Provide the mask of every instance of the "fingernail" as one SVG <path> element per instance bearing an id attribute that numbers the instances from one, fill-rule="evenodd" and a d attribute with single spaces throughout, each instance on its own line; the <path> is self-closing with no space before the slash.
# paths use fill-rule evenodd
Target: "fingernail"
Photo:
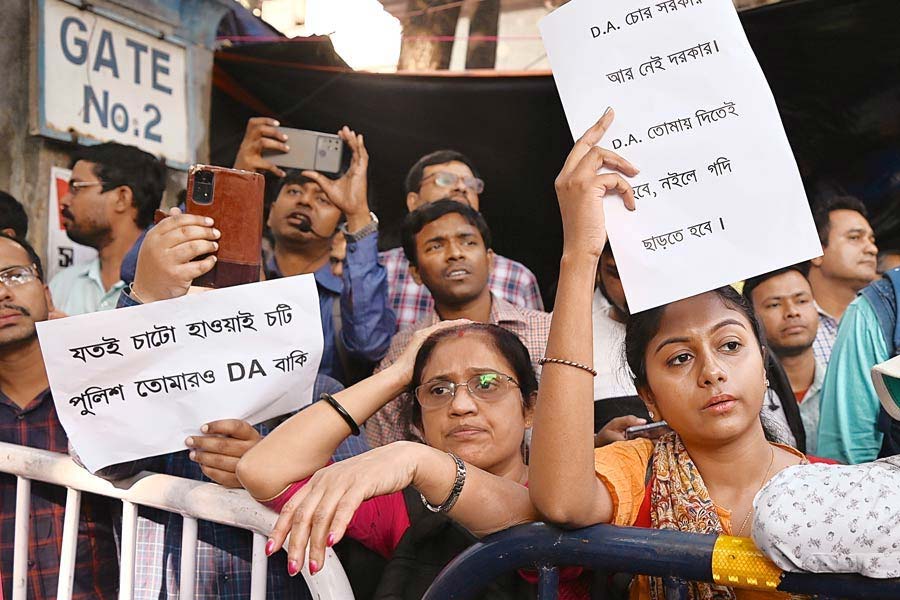
<path id="1" fill-rule="evenodd" d="M 327 538 L 326 543 L 328 547 L 332 547 L 334 545 L 335 541 L 335 536 L 333 532 L 329 534 Z"/>
<path id="2" fill-rule="evenodd" d="M 273 554 L 275 544 L 274 540 L 270 539 L 266 542 L 265 548 L 265 552 L 266 556 L 271 556 L 272 552 Z"/>
<path id="3" fill-rule="evenodd" d="M 278 127 L 279 125 L 280 127 L 280 122 L 277 120 L 273 120 L 274 126 Z"/>
<path id="4" fill-rule="evenodd" d="M 288 151 L 290 151 L 290 146 L 286 144 L 285 146 L 285 150 Z"/>
<path id="5" fill-rule="evenodd" d="M 319 571 L 319 567 L 318 563 L 314 560 L 310 560 L 309 563 L 309 570 L 311 574 L 315 574 Z"/>
<path id="6" fill-rule="evenodd" d="M 216 262 L 217 261 L 217 257 L 214 255 L 212 256 L 211 257 L 213 262 Z"/>
<path id="7" fill-rule="evenodd" d="M 213 246 L 216 251 L 219 247 L 219 245 L 217 242 L 213 242 Z M 203 429 L 200 430 L 203 431 L 205 434 L 205 430 Z"/>
<path id="8" fill-rule="evenodd" d="M 221 236 L 221 231 L 217 229 L 214 228 L 213 231 L 214 236 L 217 237 Z"/>
<path id="9" fill-rule="evenodd" d="M 192 437 L 188 437 L 187 439 L 186 437 L 185 444 L 186 446 L 191 447 L 194 445 L 194 441 Z"/>
<path id="10" fill-rule="evenodd" d="M 192 460 L 196 460 L 196 453 L 195 451 L 191 451 L 190 453 L 189 451 L 189 458 Z"/>
<path id="11" fill-rule="evenodd" d="M 610 106 L 608 106 L 603 113 L 602 117 L 603 116 L 606 116 L 612 109 L 612 107 Z"/>
<path id="12" fill-rule="evenodd" d="M 209 428 L 208 424 L 205 424 L 201 426 L 201 432 L 206 433 L 208 432 Z M 217 247 L 217 244 L 216 245 Z"/>
<path id="13" fill-rule="evenodd" d="M 289 576 L 295 576 L 300 571 L 299 566 L 297 560 L 290 560 L 288 564 L 288 572 Z"/>
<path id="14" fill-rule="evenodd" d="M 204 224 L 208 226 L 212 226 L 214 224 L 214 220 L 212 218 L 208 217 L 206 217 L 204 221 Z"/>

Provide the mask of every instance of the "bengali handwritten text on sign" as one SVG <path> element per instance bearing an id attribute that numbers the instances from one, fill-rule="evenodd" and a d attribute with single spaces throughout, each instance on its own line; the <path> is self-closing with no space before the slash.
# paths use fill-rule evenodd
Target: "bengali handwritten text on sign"
<path id="1" fill-rule="evenodd" d="M 323 342 L 317 290 L 312 274 L 200 293 L 137 307 L 88 314 L 40 323 L 38 331 L 53 395 L 61 423 L 84 464 L 92 471 L 109 465 L 184 449 L 184 437 L 198 433 L 202 424 L 215 419 L 238 418 L 255 423 L 299 409 L 309 403 L 322 352 Z"/>
<path id="2" fill-rule="evenodd" d="M 579 137 L 612 105 L 617 116 L 601 145 L 623 155 L 642 170 L 632 181 L 638 210 L 628 213 L 618 196 L 604 199 L 609 235 L 630 309 L 641 311 L 822 254 L 800 176 L 769 87 L 744 34 L 731 0 L 668 0 L 660 2 L 641 0 L 573 0 L 544 18 L 539 26 L 574 139 Z"/>

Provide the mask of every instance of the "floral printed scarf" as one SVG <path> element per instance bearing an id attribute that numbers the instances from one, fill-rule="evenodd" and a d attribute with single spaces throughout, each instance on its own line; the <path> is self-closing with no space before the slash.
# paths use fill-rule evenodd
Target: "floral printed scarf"
<path id="1" fill-rule="evenodd" d="M 697 468 L 677 434 L 673 432 L 662 437 L 657 441 L 653 455 L 651 498 L 651 523 L 653 528 L 696 533 L 724 533 L 716 508 Z M 736 596 L 731 588 L 708 583 L 690 582 L 689 587 L 689 599 L 694 600 L 735 600 Z M 665 600 L 665 588 L 662 578 L 652 577 L 650 581 L 650 600 Z"/>

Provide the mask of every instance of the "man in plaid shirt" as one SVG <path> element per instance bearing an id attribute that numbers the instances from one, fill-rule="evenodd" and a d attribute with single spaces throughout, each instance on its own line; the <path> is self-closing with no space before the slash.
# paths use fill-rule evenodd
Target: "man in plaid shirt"
<path id="1" fill-rule="evenodd" d="M 484 182 L 480 179 L 472 161 L 462 154 L 451 150 L 440 150 L 424 156 L 413 165 L 406 177 L 407 205 L 409 211 L 431 202 L 442 199 L 451 199 L 468 205 L 476 211 L 480 209 L 479 195 L 484 191 Z M 427 287 L 415 281 L 410 275 L 408 262 L 401 247 L 379 253 L 379 259 L 387 273 L 390 304 L 397 318 L 397 324 L 399 331 L 413 325 L 434 312 L 434 300 Z M 495 254 L 488 284 L 493 294 L 517 306 L 542 311 L 544 307 L 536 278 L 530 270 L 519 262 Z"/>
<path id="2" fill-rule="evenodd" d="M 537 360 L 544 355 L 551 319 L 548 313 L 513 305 L 495 293 L 487 284 L 492 266 L 491 235 L 484 218 L 470 206 L 450 200 L 441 200 L 421 206 L 407 215 L 402 228 L 403 249 L 410 261 L 410 274 L 416 282 L 425 286 L 434 298 L 435 308 L 413 326 L 400 331 L 393 339 L 387 355 L 378 366 L 379 371 L 393 363 L 405 349 L 415 331 L 428 327 L 442 320 L 463 319 L 499 325 L 518 335 L 528 350 L 537 372 Z M 418 437 L 411 427 L 409 406 L 413 400 L 407 393 L 386 405 L 366 422 L 367 437 L 372 447 L 406 439 L 414 439 Z"/>
<path id="3" fill-rule="evenodd" d="M 49 291 L 44 282 L 40 259 L 26 242 L 0 234 L 0 441 L 64 453 L 68 447 L 68 439 L 57 417 L 36 333 L 35 323 L 46 320 L 53 306 Z M 112 517 L 106 499 L 85 494 L 82 498 L 75 563 L 72 599 L 80 600 L 116 598 L 118 584 L 118 561 L 112 531 Z M 34 481 L 32 485 L 28 548 L 27 587 L 29 600 L 56 598 L 66 496 L 66 489 Z M 16 477 L 3 474 L 0 478 L 0 571 L 2 575 L 2 597 L 11 598 L 13 553 L 15 529 Z"/>

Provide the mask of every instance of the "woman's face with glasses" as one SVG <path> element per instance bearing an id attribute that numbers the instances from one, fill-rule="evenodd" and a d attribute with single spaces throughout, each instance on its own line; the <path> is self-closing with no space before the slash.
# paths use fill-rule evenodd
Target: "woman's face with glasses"
<path id="1" fill-rule="evenodd" d="M 479 211 L 479 195 L 484 189 L 484 182 L 474 176 L 470 168 L 463 163 L 456 161 L 429 166 L 424 169 L 423 176 L 418 193 L 411 193 L 408 198 L 408 206 L 411 211 L 424 204 L 447 198 L 467 204 L 475 210 Z"/>
<path id="2" fill-rule="evenodd" d="M 470 464 L 496 474 L 501 474 L 522 461 L 521 446 L 525 430 L 530 425 L 531 411 L 525 407 L 519 385 L 510 374 L 514 370 L 508 360 L 498 352 L 488 338 L 475 332 L 469 332 L 459 336 L 449 337 L 440 342 L 433 351 L 422 373 L 421 383 L 415 390 L 416 401 L 421 405 L 423 438 L 429 445 L 442 450 L 454 452 Z"/>

